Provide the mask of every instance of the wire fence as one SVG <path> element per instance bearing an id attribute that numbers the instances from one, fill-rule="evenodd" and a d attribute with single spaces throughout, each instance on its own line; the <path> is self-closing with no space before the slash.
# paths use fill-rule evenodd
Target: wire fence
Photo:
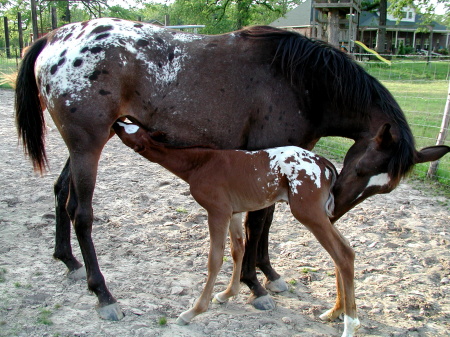
<path id="1" fill-rule="evenodd" d="M 392 93 L 405 113 L 414 135 L 418 149 L 435 144 L 440 131 L 447 99 L 450 79 L 450 57 L 430 57 L 421 55 L 394 58 L 391 65 L 382 62 L 374 61 L 362 54 L 357 54 L 355 58 L 371 74 L 382 82 Z M 342 164 L 345 154 L 354 141 L 334 137 L 328 137 L 322 139 L 316 146 L 315 151 Z M 5 49 L 0 49 L 0 76 L 4 77 L 17 71 L 20 60 L 19 48 L 11 48 L 7 54 Z M 450 186 L 450 155 L 446 155 L 440 160 L 433 180 L 445 187 Z M 413 176 L 426 179 L 429 164 L 419 164 L 414 169 Z M 444 144 L 450 146 L 450 140 L 446 139 Z"/>
<path id="2" fill-rule="evenodd" d="M 446 103 L 448 95 L 450 76 L 450 58 L 442 56 L 428 58 L 427 56 L 419 55 L 404 57 L 397 57 L 392 60 L 391 66 L 383 62 L 375 61 L 356 55 L 356 59 L 365 61 L 357 61 L 372 75 L 381 81 L 392 93 L 400 105 L 406 116 L 416 141 L 416 148 L 420 149 L 427 146 L 435 145 L 440 132 Z M 334 138 L 323 138 L 317 145 L 315 151 L 323 155 L 328 156 L 341 163 L 348 149 L 352 145 L 353 141 Z M 432 179 L 444 187 L 450 186 L 450 155 L 446 155 L 439 162 L 437 171 Z M 413 172 L 413 177 L 428 179 L 427 174 L 430 164 L 424 164 L 416 165 Z M 450 146 L 450 140 L 446 139 L 443 144 Z"/>

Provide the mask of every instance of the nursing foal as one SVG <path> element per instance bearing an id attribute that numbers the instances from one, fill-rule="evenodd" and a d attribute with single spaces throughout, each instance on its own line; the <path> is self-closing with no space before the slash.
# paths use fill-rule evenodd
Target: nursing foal
<path id="1" fill-rule="evenodd" d="M 227 233 L 228 229 L 231 237 L 231 250 L 234 263 L 232 278 L 226 290 L 216 295 L 215 299 L 222 303 L 239 292 L 242 259 L 244 252 L 241 213 L 265 208 L 279 201 L 285 201 L 289 203 L 293 215 L 313 233 L 322 245 L 330 254 L 341 272 L 346 308 L 348 304 L 354 310 L 345 310 L 345 327 L 344 336 L 352 336 L 359 324 L 354 303 L 353 272 L 354 252 L 329 220 L 334 208 L 334 199 L 331 190 L 337 176 L 336 170 L 331 162 L 310 152 L 294 146 L 276 148 L 252 152 L 239 150 L 219 150 L 201 147 L 176 148 L 156 141 L 152 137 L 162 133 L 151 133 L 136 124 L 117 121 L 112 127 L 124 143 L 149 160 L 161 165 L 188 183 L 193 197 L 207 211 L 210 236 L 210 250 L 208 260 L 208 275 L 206 284 L 202 294 L 191 309 L 182 313 L 177 320 L 177 324 L 187 324 L 197 315 L 207 310 L 216 278 L 222 264 Z"/>

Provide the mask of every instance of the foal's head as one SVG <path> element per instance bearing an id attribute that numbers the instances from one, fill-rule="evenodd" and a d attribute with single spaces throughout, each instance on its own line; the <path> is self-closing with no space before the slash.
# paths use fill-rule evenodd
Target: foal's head
<path id="1" fill-rule="evenodd" d="M 144 128 L 136 124 L 132 123 L 128 123 L 121 121 L 116 121 L 113 126 L 115 132 L 125 145 L 131 148 L 136 152 L 141 153 L 151 148 L 157 147 L 162 145 L 155 140 L 164 136 L 163 132 L 157 132 L 151 133 Z"/>

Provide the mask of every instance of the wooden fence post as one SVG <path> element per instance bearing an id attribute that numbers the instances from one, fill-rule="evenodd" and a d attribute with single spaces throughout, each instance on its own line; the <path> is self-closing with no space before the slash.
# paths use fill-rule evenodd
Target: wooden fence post
<path id="1" fill-rule="evenodd" d="M 19 11 L 17 14 L 18 25 L 19 43 L 19 49 L 20 59 L 22 56 L 22 54 L 24 46 L 23 34 L 22 21 L 21 14 Z"/>
<path id="2" fill-rule="evenodd" d="M 8 19 L 5 15 L 4 20 L 5 40 L 6 54 L 6 55 L 8 59 L 11 58 L 10 43 L 9 36 Z"/>
<path id="3" fill-rule="evenodd" d="M 446 139 L 447 134 L 448 132 L 448 128 L 450 120 L 450 80 L 449 83 L 448 94 L 447 98 L 440 130 L 437 140 L 436 145 L 443 145 Z M 432 178 L 436 176 L 436 172 L 439 164 L 439 161 L 435 161 L 430 164 L 427 174 L 427 177 Z"/>

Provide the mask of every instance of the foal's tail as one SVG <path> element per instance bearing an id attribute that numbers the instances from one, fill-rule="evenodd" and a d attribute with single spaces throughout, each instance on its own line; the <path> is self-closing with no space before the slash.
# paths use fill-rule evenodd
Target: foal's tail
<path id="1" fill-rule="evenodd" d="M 329 196 L 325 204 L 325 210 L 328 217 L 332 217 L 333 215 L 335 206 L 333 190 L 334 185 L 337 179 L 338 174 L 336 169 L 333 164 L 329 163 L 326 167 L 328 168 L 331 173 L 332 174 L 330 187 Z"/>
<path id="2" fill-rule="evenodd" d="M 25 153 L 29 155 L 32 161 L 34 169 L 43 172 L 48 164 L 45 149 L 45 123 L 44 116 L 39 97 L 39 90 L 37 85 L 34 71 L 35 61 L 47 43 L 47 38 L 43 37 L 35 42 L 27 51 L 22 60 L 17 76 L 15 91 L 15 112 L 16 124 L 19 138 L 21 138 L 23 143 Z"/>

